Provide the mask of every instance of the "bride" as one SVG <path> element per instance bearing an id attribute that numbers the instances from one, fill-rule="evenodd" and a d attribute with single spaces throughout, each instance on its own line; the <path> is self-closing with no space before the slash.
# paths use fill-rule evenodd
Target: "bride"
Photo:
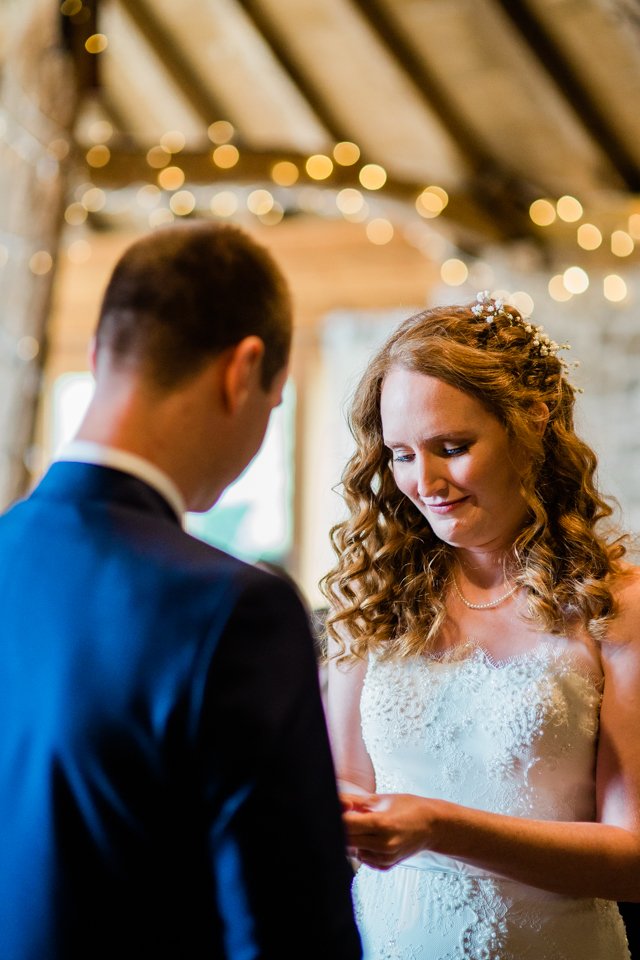
<path id="1" fill-rule="evenodd" d="M 406 320 L 373 358 L 356 392 L 350 420 L 357 447 L 343 477 L 349 517 L 332 531 L 338 563 L 322 584 L 332 609 L 328 621 L 330 644 L 329 717 L 350 850 L 359 863 L 352 892 L 368 960 L 625 960 L 630 956 L 616 900 L 640 900 L 640 571 L 623 560 L 624 544 L 600 529 L 611 511 L 594 486 L 595 454 L 574 434 L 574 392 L 560 346 L 509 306 L 480 293 L 475 305 L 432 309 Z"/>

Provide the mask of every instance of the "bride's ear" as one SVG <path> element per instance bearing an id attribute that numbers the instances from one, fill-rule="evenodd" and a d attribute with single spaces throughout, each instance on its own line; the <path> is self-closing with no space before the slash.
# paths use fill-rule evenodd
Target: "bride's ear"
<path id="1" fill-rule="evenodd" d="M 530 407 L 531 420 L 537 433 L 541 437 L 544 435 L 550 414 L 547 404 L 542 401 L 535 401 Z"/>

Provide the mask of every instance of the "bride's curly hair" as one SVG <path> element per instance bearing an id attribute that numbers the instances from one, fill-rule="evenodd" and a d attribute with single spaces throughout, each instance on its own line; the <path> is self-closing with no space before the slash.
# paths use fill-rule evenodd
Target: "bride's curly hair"
<path id="1" fill-rule="evenodd" d="M 337 563 L 320 584 L 331 608 L 327 620 L 327 635 L 337 643 L 338 659 L 365 657 L 373 649 L 383 657 L 416 655 L 431 649 L 445 618 L 445 598 L 454 562 L 454 549 L 436 537 L 423 515 L 396 486 L 391 467 L 391 456 L 383 442 L 380 409 L 381 386 L 388 371 L 397 367 L 434 377 L 476 398 L 503 425 L 520 454 L 521 492 L 529 508 L 527 520 L 513 546 L 512 577 L 527 591 L 529 617 L 547 632 L 562 633 L 569 624 L 582 624 L 594 639 L 601 640 L 616 610 L 611 585 L 625 551 L 624 538 L 598 529 L 613 510 L 599 493 L 595 483 L 596 453 L 574 433 L 575 390 L 566 377 L 566 363 L 557 356 L 557 346 L 509 305 L 498 310 L 490 320 L 472 305 L 434 308 L 417 314 L 403 322 L 373 357 L 355 392 L 349 422 L 357 447 L 342 476 L 343 494 L 350 516 L 330 530 Z M 542 437 L 531 410 L 538 403 L 546 404 L 550 416 Z"/>

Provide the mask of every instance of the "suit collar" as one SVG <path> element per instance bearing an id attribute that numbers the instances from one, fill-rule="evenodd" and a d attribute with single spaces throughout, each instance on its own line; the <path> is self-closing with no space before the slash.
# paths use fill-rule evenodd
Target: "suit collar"
<path id="1" fill-rule="evenodd" d="M 109 467 L 133 475 L 158 491 L 172 506 L 178 518 L 182 523 L 186 509 L 186 505 L 181 492 L 171 478 L 157 466 L 141 456 L 128 451 L 93 442 L 76 440 L 64 446 L 57 459 L 63 461 L 80 462 Z"/>
<path id="2" fill-rule="evenodd" d="M 131 474 L 113 467 L 81 462 L 55 461 L 32 493 L 33 497 L 70 501 L 92 501 L 123 505 L 141 512 L 163 516 L 177 524 L 181 523 L 168 499 L 148 483 Z"/>

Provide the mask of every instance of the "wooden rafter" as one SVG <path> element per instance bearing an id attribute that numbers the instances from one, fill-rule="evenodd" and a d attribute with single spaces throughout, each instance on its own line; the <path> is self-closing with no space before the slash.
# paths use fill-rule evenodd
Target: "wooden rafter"
<path id="1" fill-rule="evenodd" d="M 533 13 L 526 0 L 496 0 L 535 54 L 540 66 L 544 68 L 566 103 L 615 169 L 626 187 L 633 192 L 640 192 L 640 168 L 618 132 L 610 122 L 606 112 L 602 109 L 567 61 L 561 46 Z"/>
<path id="2" fill-rule="evenodd" d="M 498 221 L 504 238 L 533 237 L 539 242 L 540 237 L 533 229 L 527 213 L 528 206 L 537 195 L 530 185 L 526 187 L 521 178 L 506 168 L 482 142 L 482 138 L 476 130 L 471 129 L 447 91 L 445 85 L 430 67 L 423 55 L 418 52 L 397 22 L 380 0 L 353 0 L 354 4 L 417 91 L 426 107 L 436 115 L 441 124 L 466 158 L 473 173 L 469 188 L 480 206 L 484 206 L 492 218 Z"/>
<path id="3" fill-rule="evenodd" d="M 235 0 L 259 32 L 284 71 L 295 85 L 331 138 L 335 141 L 352 140 L 352 133 L 330 107 L 321 90 L 300 67 L 290 52 L 284 39 L 255 0 Z"/>
<path id="4" fill-rule="evenodd" d="M 179 48 L 173 35 L 164 25 L 156 14 L 154 6 L 146 0 L 127 0 L 121 4 L 125 12 L 134 22 L 141 34 L 159 59 L 175 84 L 185 96 L 206 126 L 218 119 L 228 119 L 226 108 L 217 100 L 203 81 L 187 55 Z"/>

